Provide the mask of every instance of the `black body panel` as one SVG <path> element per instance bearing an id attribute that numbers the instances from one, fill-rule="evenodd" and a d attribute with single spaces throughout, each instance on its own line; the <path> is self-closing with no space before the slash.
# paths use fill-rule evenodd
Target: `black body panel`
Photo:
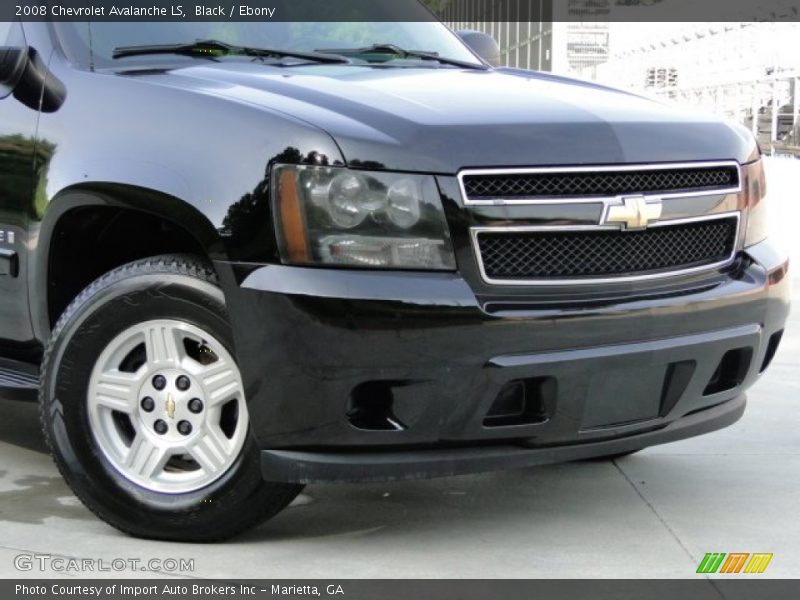
<path id="1" fill-rule="evenodd" d="M 639 433 L 621 438 L 570 445 L 533 448 L 520 444 L 513 445 L 377 452 L 326 452 L 275 450 L 262 450 L 262 469 L 265 479 L 273 481 L 287 481 L 299 483 L 391 481 L 449 476 L 479 472 L 537 466 L 633 452 L 645 447 L 674 441 L 711 432 L 733 424 L 743 415 L 746 403 L 744 395 L 696 414 L 688 416 L 661 429 Z"/>
<path id="2" fill-rule="evenodd" d="M 32 328 L 24 317 L 7 339 L 45 340 L 51 328 L 47 281 L 53 230 L 67 212 L 86 205 L 123 206 L 147 212 L 184 227 L 212 260 L 259 263 L 278 262 L 269 198 L 269 167 L 276 162 L 339 165 L 361 168 L 437 173 L 452 176 L 467 167 L 596 164 L 721 160 L 748 161 L 756 147 L 747 131 L 607 88 L 543 74 L 513 70 L 385 69 L 348 65 L 325 65 L 288 68 L 248 62 L 205 63 L 160 69 L 89 72 L 69 64 L 57 41 L 53 24 L 26 23 L 27 41 L 46 65 L 49 79 L 58 82 L 64 98 L 56 109 L 38 114 L 11 97 L 0 101 L 2 121 L 11 124 L 5 134 L 36 136 L 37 153 L 29 194 L 15 201 L 14 220 L 31 251 L 21 261 L 17 286 L 28 286 L 13 298 L 31 297 Z M 15 304 L 7 309 L 19 316 L 26 308 Z M 572 218 L 576 215 L 550 214 L 550 218 Z M 448 183 L 442 191 L 454 199 Z"/>
<path id="3" fill-rule="evenodd" d="M 789 309 L 786 259 L 761 243 L 744 264 L 709 287 L 672 295 L 584 303 L 574 300 L 568 309 L 533 303 L 496 312 L 458 276 L 423 274 L 332 273 L 328 271 L 274 266 L 252 272 L 228 298 L 235 315 L 249 315 L 236 330 L 238 352 L 252 408 L 252 425 L 264 449 L 351 451 L 460 447 L 511 441 L 547 446 L 613 438 L 658 429 L 741 395 L 759 377 L 771 338 L 782 330 Z M 487 426 L 486 418 L 505 386 L 520 381 L 532 383 L 541 410 L 508 426 Z M 361 426 L 353 413 L 365 388 L 377 412 Z M 714 388 L 718 368 L 724 360 L 734 360 L 739 371 Z"/>
<path id="4" fill-rule="evenodd" d="M 489 285 L 480 274 L 469 232 L 474 228 L 508 223 L 598 225 L 603 206 L 587 203 L 529 206 L 466 206 L 457 176 L 465 168 L 627 165 L 728 161 L 738 168 L 760 156 L 753 138 L 745 129 L 608 88 L 537 73 L 506 69 L 376 68 L 360 65 L 278 66 L 247 61 L 193 62 L 188 66 L 91 72 L 69 64 L 50 23 L 25 24 L 28 44 L 39 58 L 43 86 L 58 81 L 54 102 L 33 110 L 14 97 L 0 99 L 0 194 L 0 229 L 14 232 L 18 247 L 0 241 L 0 355 L 34 361 L 56 318 L 51 281 L 59 226 L 75 211 L 91 207 L 123 208 L 156 217 L 191 239 L 199 253 L 213 261 L 225 293 L 255 434 L 264 453 L 264 476 L 293 481 L 390 478 L 453 473 L 622 451 L 698 433 L 733 422 L 742 412 L 744 390 L 757 380 L 771 341 L 783 328 L 789 307 L 786 261 L 765 242 L 740 253 L 725 268 L 650 281 L 618 281 L 582 286 Z M 281 265 L 271 210 L 270 168 L 279 162 L 435 174 L 455 252 L 457 272 L 432 273 L 296 268 Z M 727 191 L 690 199 L 676 199 L 664 207 L 664 219 L 709 213 L 743 214 L 740 195 Z M 581 443 L 581 450 L 559 452 L 541 449 Z M 745 227 L 739 221 L 734 240 L 742 248 Z M 629 391 L 628 403 L 615 400 Z"/>

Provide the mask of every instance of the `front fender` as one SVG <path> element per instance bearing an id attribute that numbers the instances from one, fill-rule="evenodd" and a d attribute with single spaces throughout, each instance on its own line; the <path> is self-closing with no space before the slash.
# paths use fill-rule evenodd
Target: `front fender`
<path id="1" fill-rule="evenodd" d="M 62 217 L 76 209 L 95 206 L 116 207 L 148 213 L 172 224 L 190 234 L 210 259 L 222 259 L 226 256 L 219 232 L 202 212 L 181 198 L 158 190 L 128 184 L 88 181 L 73 184 L 58 192 L 45 206 L 44 210 L 30 230 L 29 243 L 32 258 L 28 274 L 29 299 L 35 338 L 43 341 L 49 337 L 50 325 L 48 305 L 48 294 L 49 266 L 54 233 Z"/>
<path id="2" fill-rule="evenodd" d="M 216 262 L 266 263 L 273 261 L 277 253 L 270 211 L 269 176 L 273 163 L 344 164 L 343 156 L 335 141 L 324 131 L 289 115 L 208 94 L 201 86 L 189 89 L 174 87 L 167 78 L 88 72 L 72 68 L 57 51 L 49 68 L 68 87 L 67 99 L 57 111 L 40 116 L 37 140 L 36 190 L 29 211 L 31 266 L 28 275 L 34 331 L 39 340 L 46 339 L 49 329 L 46 300 L 49 253 L 53 233 L 61 216 L 80 206 L 113 205 L 150 213 L 180 226 L 197 240 L 208 258 Z"/>

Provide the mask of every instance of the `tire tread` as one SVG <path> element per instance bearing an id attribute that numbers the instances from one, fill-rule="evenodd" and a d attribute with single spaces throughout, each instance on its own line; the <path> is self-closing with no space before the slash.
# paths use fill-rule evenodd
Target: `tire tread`
<path id="1" fill-rule="evenodd" d="M 269 493 L 262 493 L 262 503 L 258 506 L 248 506 L 247 510 L 240 510 L 234 519 L 230 520 L 223 529 L 198 533 L 182 532 L 178 534 L 163 530 L 153 531 L 144 524 L 134 527 L 98 507 L 80 486 L 74 485 L 63 461 L 59 459 L 52 441 L 48 425 L 51 411 L 58 408 L 47 400 L 46 374 L 52 360 L 54 350 L 64 329 L 73 317 L 98 293 L 117 282 L 140 275 L 151 275 L 160 273 L 185 276 L 201 280 L 218 287 L 218 279 L 212 265 L 196 256 L 181 254 L 171 254 L 140 259 L 121 266 L 101 276 L 79 293 L 59 318 L 46 345 L 41 365 L 38 410 L 40 427 L 52 459 L 62 477 L 79 500 L 96 516 L 124 533 L 135 537 L 173 541 L 187 541 L 209 543 L 224 541 L 245 531 L 276 514 L 288 506 L 301 490 L 302 486 L 263 483 L 271 487 Z"/>

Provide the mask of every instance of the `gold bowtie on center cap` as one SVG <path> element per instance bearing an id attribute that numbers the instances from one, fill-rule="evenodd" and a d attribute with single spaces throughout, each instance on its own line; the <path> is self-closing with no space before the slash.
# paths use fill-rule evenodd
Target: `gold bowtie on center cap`
<path id="1" fill-rule="evenodd" d="M 167 394 L 167 399 L 165 404 L 165 408 L 167 415 L 170 419 L 174 419 L 175 412 L 176 408 L 176 404 L 171 394 Z"/>

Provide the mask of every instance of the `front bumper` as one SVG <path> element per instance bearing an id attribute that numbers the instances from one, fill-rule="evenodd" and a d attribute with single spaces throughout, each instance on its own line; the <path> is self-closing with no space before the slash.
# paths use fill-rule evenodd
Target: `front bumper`
<path id="1" fill-rule="evenodd" d="M 616 439 L 549 447 L 527 447 L 519 445 L 374 452 L 317 452 L 282 450 L 263 450 L 261 456 L 262 469 L 265 479 L 306 484 L 337 481 L 364 482 L 428 478 L 543 465 L 627 453 L 646 447 L 675 441 L 721 429 L 735 423 L 744 413 L 747 398 L 743 395 L 719 405 L 674 421 L 658 430 L 635 434 Z"/>
<path id="2" fill-rule="evenodd" d="M 786 258 L 765 243 L 751 248 L 736 269 L 702 282 L 687 282 L 683 291 L 554 305 L 544 302 L 507 304 L 478 296 L 458 275 L 343 271 L 270 266 L 255 269 L 218 263 L 231 315 L 253 430 L 261 449 L 264 478 L 280 481 L 384 480 L 436 476 L 563 461 L 626 452 L 707 432 L 733 423 L 744 412 L 744 391 L 758 379 L 779 338 L 790 308 Z"/>

